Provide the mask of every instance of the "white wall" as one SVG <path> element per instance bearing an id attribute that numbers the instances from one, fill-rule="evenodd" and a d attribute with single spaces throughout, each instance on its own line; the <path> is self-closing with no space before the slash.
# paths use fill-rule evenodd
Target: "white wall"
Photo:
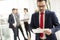
<path id="1" fill-rule="evenodd" d="M 60 22 L 60 0 L 50 0 L 51 4 L 51 10 L 55 12 L 59 20 L 59 24 Z"/>

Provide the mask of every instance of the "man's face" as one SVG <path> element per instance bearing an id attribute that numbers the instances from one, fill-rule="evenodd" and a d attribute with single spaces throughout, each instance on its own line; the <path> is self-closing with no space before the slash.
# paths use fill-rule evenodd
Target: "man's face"
<path id="1" fill-rule="evenodd" d="M 46 2 L 44 1 L 40 1 L 42 2 L 37 2 L 37 4 L 39 11 L 42 11 L 40 12 L 45 11 L 46 7 Z"/>
<path id="2" fill-rule="evenodd" d="M 18 12 L 18 10 L 13 10 L 12 12 L 15 14 L 19 13 Z"/>
<path id="3" fill-rule="evenodd" d="M 27 12 L 25 9 L 24 11 L 25 15 Z"/>

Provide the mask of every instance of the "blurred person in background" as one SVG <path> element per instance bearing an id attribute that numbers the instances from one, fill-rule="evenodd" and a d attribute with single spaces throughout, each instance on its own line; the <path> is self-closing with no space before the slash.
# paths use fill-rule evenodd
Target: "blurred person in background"
<path id="1" fill-rule="evenodd" d="M 18 11 L 18 9 L 14 8 L 12 9 L 12 13 L 10 14 L 8 19 L 9 27 L 10 28 L 13 30 L 14 36 L 14 40 L 17 40 L 17 36 L 19 38 L 18 33 L 18 26 L 20 26 L 20 24 L 18 20 L 19 20 Z M 19 39 L 19 40 L 20 40 L 21 39 Z"/>
<path id="2" fill-rule="evenodd" d="M 28 9 L 26 8 L 24 8 L 24 19 L 22 20 L 24 23 L 25 28 L 28 39 L 27 38 L 25 39 L 30 40 L 30 35 L 29 24 L 29 20 L 30 14 L 29 16 Z"/>

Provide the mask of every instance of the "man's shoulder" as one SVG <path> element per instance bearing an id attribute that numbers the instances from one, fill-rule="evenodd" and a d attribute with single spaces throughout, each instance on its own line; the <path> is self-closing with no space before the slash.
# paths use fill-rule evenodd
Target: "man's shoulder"
<path id="1" fill-rule="evenodd" d="M 56 12 L 49 10 L 44 11 L 47 13 L 45 14 L 49 14 L 50 16 L 50 14 L 54 15 L 55 13 Z M 32 14 L 34 16 L 39 15 L 39 12 L 36 12 Z"/>
<path id="2" fill-rule="evenodd" d="M 46 13 L 49 14 L 55 14 L 55 12 L 50 10 L 46 10 Z"/>
<path id="3" fill-rule="evenodd" d="M 38 15 L 39 13 L 40 12 L 36 12 L 31 15 Z"/>
<path id="4" fill-rule="evenodd" d="M 10 16 L 14 15 L 12 14 L 12 13 L 8 15 Z"/>

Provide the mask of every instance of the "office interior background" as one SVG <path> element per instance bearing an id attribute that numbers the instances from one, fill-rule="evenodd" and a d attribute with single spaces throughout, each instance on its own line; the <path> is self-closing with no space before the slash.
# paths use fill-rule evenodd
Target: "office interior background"
<path id="1" fill-rule="evenodd" d="M 3 40 L 13 40 L 13 34 L 14 36 L 12 29 L 9 28 L 9 25 L 7 21 L 8 19 L 9 13 L 10 15 L 12 11 L 10 10 L 13 8 L 18 8 L 18 11 L 20 15 L 20 19 L 22 20 L 23 18 L 23 14 L 24 14 L 23 10 L 24 8 L 28 8 L 29 13 L 30 17 L 29 23 L 30 23 L 31 17 L 31 16 L 35 11 L 37 9 L 37 5 L 36 0 L 0 0 L 0 40 L 2 39 Z M 60 0 L 48 0 L 48 4 L 47 2 L 48 6 L 48 9 L 55 12 L 58 18 L 60 24 Z M 57 32 L 56 33 L 57 39 L 60 40 L 60 31 L 59 31 Z M 26 32 L 25 31 L 23 22 L 21 22 L 24 33 L 27 39 Z M 32 38 L 31 36 L 31 40 L 35 40 L 35 34 L 31 32 Z M 19 32 L 19 36 L 21 40 L 25 40 L 24 39 L 20 31 Z"/>

